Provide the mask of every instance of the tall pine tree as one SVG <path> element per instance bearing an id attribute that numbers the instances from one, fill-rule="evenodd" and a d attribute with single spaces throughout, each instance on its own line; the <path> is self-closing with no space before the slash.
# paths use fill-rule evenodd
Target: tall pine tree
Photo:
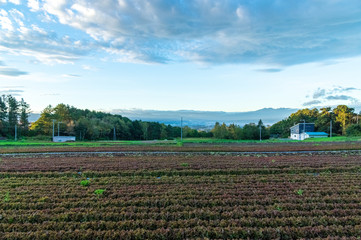
<path id="1" fill-rule="evenodd" d="M 8 115 L 7 110 L 6 97 L 5 95 L 1 95 L 3 96 L 0 96 L 0 136 L 6 136 L 7 134 L 8 125 L 7 118 Z"/>
<path id="2" fill-rule="evenodd" d="M 27 134 L 28 130 L 29 130 L 29 117 L 30 111 L 29 104 L 26 103 L 23 98 L 22 98 L 20 102 L 20 126 L 22 134 Z"/>
<path id="3" fill-rule="evenodd" d="M 19 103 L 16 99 L 16 98 L 10 95 L 7 96 L 8 110 L 8 118 L 9 130 L 8 134 L 12 136 L 15 135 L 15 125 L 19 124 L 18 123 L 19 111 Z"/>

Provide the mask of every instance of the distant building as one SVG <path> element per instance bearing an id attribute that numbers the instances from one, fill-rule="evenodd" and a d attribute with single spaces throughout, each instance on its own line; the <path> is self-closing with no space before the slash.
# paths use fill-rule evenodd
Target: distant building
<path id="1" fill-rule="evenodd" d="M 54 136 L 53 138 L 53 142 L 74 142 L 76 140 L 75 136 Z"/>
<path id="2" fill-rule="evenodd" d="M 290 128 L 291 132 L 290 134 L 290 138 L 296 140 L 304 140 L 308 138 L 315 138 L 328 137 L 328 134 L 324 132 L 314 132 L 314 123 L 300 123 L 295 125 Z"/>

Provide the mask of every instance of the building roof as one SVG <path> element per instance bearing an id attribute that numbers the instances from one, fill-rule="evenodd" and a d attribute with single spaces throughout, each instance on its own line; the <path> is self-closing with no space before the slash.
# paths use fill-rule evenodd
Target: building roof
<path id="1" fill-rule="evenodd" d="M 328 136 L 328 134 L 324 132 L 306 132 L 304 133 L 310 136 Z"/>
<path id="2" fill-rule="evenodd" d="M 293 128 L 301 126 L 302 127 L 306 125 L 315 125 L 315 123 L 298 123 L 290 127 L 290 129 Z"/>

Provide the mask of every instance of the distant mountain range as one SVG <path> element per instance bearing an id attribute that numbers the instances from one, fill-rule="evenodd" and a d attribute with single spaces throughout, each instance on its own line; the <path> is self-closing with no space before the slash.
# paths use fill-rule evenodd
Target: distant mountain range
<path id="1" fill-rule="evenodd" d="M 132 120 L 153 121 L 171 125 L 174 126 L 180 126 L 181 122 L 181 116 L 183 119 L 183 125 L 198 129 L 210 130 L 216 122 L 225 123 L 228 125 L 232 123 L 242 126 L 249 123 L 257 123 L 261 118 L 265 125 L 271 125 L 281 120 L 286 118 L 291 114 L 297 111 L 299 109 L 285 108 L 264 108 L 256 111 L 240 112 L 207 111 L 186 110 L 168 111 L 133 109 L 129 110 L 119 109 L 113 110 L 111 114 L 119 114 Z M 41 115 L 37 113 L 32 113 L 29 118 L 30 122 L 36 121 Z"/>
<path id="2" fill-rule="evenodd" d="M 271 125 L 287 117 L 299 109 L 283 108 L 264 108 L 256 111 L 240 112 L 207 111 L 184 110 L 172 111 L 144 110 L 138 109 L 125 110 L 121 109 L 112 111 L 112 113 L 121 115 L 129 118 L 133 120 L 154 121 L 180 127 L 181 116 L 183 119 L 183 124 L 193 128 L 202 129 L 210 129 L 214 127 L 215 122 L 226 123 L 227 125 L 233 123 L 242 126 L 249 123 L 257 123 L 261 118 L 265 125 Z"/>

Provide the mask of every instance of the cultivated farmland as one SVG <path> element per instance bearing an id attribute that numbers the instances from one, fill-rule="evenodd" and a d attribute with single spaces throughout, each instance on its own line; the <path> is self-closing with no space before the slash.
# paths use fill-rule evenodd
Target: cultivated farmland
<path id="1" fill-rule="evenodd" d="M 281 152 L 269 154 L 258 153 L 176 152 L 73 153 L 51 154 L 2 155 L 0 163 L 0 239 L 142 239 L 146 238 L 161 239 L 205 238 L 216 239 L 293 239 L 299 238 L 310 239 L 335 238 L 359 239 L 361 235 L 361 154 L 356 151 L 343 152 L 286 154 Z"/>

